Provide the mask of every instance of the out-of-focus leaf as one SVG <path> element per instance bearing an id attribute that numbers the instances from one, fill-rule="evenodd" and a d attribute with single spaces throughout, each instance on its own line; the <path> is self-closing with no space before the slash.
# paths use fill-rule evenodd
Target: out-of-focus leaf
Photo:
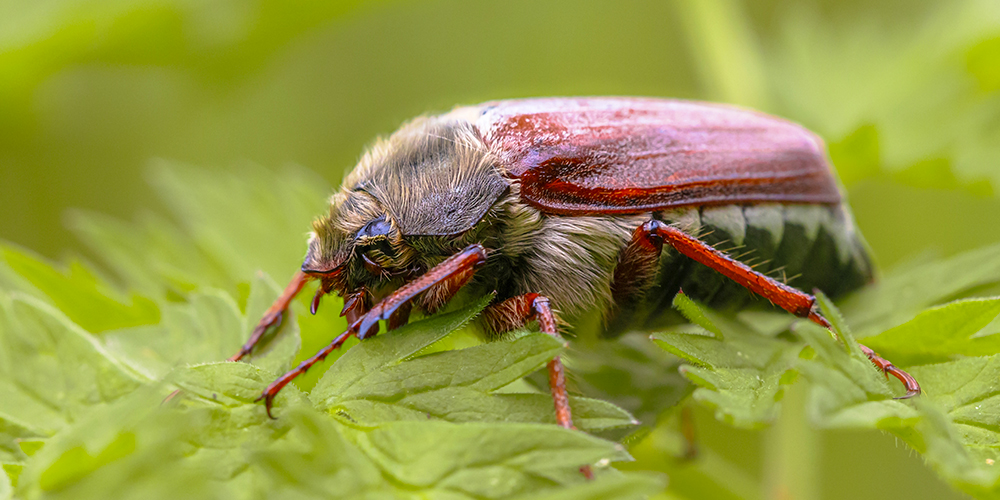
<path id="1" fill-rule="evenodd" d="M 156 304 L 150 300 L 137 294 L 132 294 L 127 304 L 109 297 L 110 290 L 100 290 L 98 279 L 79 263 L 75 261 L 71 262 L 68 273 L 62 273 L 35 257 L 8 247 L 2 247 L 0 251 L 4 262 L 14 271 L 24 278 L 51 300 L 54 305 L 74 322 L 90 332 L 99 332 L 119 328 L 157 323 L 160 318 L 160 312 Z"/>
<path id="2" fill-rule="evenodd" d="M 926 310 L 910 321 L 873 337 L 864 339 L 865 344 L 901 365 L 914 365 L 945 361 L 954 358 L 958 355 L 977 356 L 1000 353 L 1000 336 L 997 331 L 981 337 L 974 335 L 994 320 L 1000 312 L 1000 298 L 989 298 L 960 300 Z"/>
<path id="3" fill-rule="evenodd" d="M 164 162 L 151 168 L 151 177 L 159 192 L 172 210 L 176 223 L 148 216 L 139 224 L 127 224 L 103 216 L 75 212 L 70 221 L 72 228 L 108 266 L 131 285 L 144 290 L 157 290 L 161 295 L 167 286 L 182 290 L 202 286 L 231 289 L 259 271 L 282 280 L 292 276 L 305 251 L 305 243 L 310 221 L 324 211 L 330 187 L 323 179 L 303 169 L 287 169 L 280 175 L 258 168 L 248 168 L 240 175 L 224 172 L 215 172 Z"/>
<path id="4" fill-rule="evenodd" d="M 680 359 L 659 348 L 646 334 L 630 333 L 612 341 L 580 342 L 574 343 L 563 358 L 568 366 L 570 381 L 581 393 L 611 402 L 633 414 L 643 426 L 652 427 L 662 413 L 674 407 L 693 390 L 692 384 L 679 373 Z"/>
<path id="5" fill-rule="evenodd" d="M 977 75 L 987 76 L 974 68 L 993 59 L 991 47 L 982 41 L 996 37 L 997 9 L 991 1 L 959 0 L 951 2 L 926 2 L 911 7 L 915 22 L 892 22 L 854 12 L 835 23 L 815 2 L 791 3 L 779 11 L 780 19 L 763 52 L 778 114 L 799 121 L 834 143 L 868 124 L 879 131 L 878 162 L 837 162 L 838 171 L 849 188 L 857 180 L 899 170 L 930 159 L 945 159 L 954 167 L 956 179 L 989 178 L 995 184 L 1000 178 L 988 159 L 998 154 L 995 117 L 999 102 L 976 90 L 967 69 Z M 970 47 L 982 47 L 963 59 Z"/>
<path id="6" fill-rule="evenodd" d="M 200 286 L 204 287 L 225 288 L 231 285 L 233 279 L 225 275 L 225 271 L 219 263 L 213 262 L 205 252 L 173 223 L 160 217 L 150 215 L 142 216 L 138 222 L 128 223 L 100 214 L 72 210 L 68 216 L 69 228 L 127 285 L 154 297 L 169 294 L 179 296 Z"/>
<path id="7" fill-rule="evenodd" d="M 280 174 L 260 168 L 245 167 L 238 176 L 231 172 L 209 172 L 161 161 L 152 170 L 152 176 L 167 204 L 173 209 L 174 221 L 155 216 L 145 216 L 135 223 L 127 223 L 97 214 L 74 212 L 70 218 L 70 226 L 104 264 L 129 285 L 151 296 L 176 301 L 190 295 L 195 302 L 203 294 L 216 294 L 220 290 L 236 295 L 259 270 L 281 282 L 293 273 L 305 250 L 305 234 L 313 217 L 324 212 L 329 187 L 325 181 L 302 169 L 287 169 Z M 335 314 L 297 315 L 302 347 L 294 361 L 302 361 L 324 346 L 338 333 L 346 328 L 346 322 Z M 323 373 L 324 364 L 297 379 L 296 383 L 305 388 L 312 387 Z M 223 357 L 201 357 L 189 355 L 182 358 L 189 362 L 204 362 L 228 358 L 233 352 L 228 347 Z M 249 311 L 244 337 L 249 334 L 259 317 L 253 317 L 259 310 Z M 299 300 L 292 304 L 293 312 L 302 313 L 308 310 Z M 147 336 L 156 336 L 154 328 L 145 331 Z M 178 324 L 169 318 L 163 324 Z M 329 361 L 339 357 L 334 352 Z M 164 312 L 168 317 L 177 313 Z M 170 362 L 182 359 L 175 356 Z M 208 346 L 218 345 L 214 340 Z"/>
<path id="8" fill-rule="evenodd" d="M 897 183 L 917 188 L 943 190 L 964 191 L 977 197 L 989 197 L 993 195 L 993 188 L 989 179 L 982 177 L 968 180 L 957 178 L 949 158 L 930 157 L 914 162 L 905 168 L 889 171 L 883 167 L 879 144 L 879 135 L 876 125 L 866 123 L 838 141 L 830 143 L 829 150 L 832 161 L 836 165 L 842 181 L 847 184 L 854 184 L 862 178 L 887 178 Z"/>
<path id="9" fill-rule="evenodd" d="M 967 252 L 947 259 L 922 263 L 918 266 L 905 268 L 890 273 L 872 285 L 862 289 L 848 297 L 841 303 L 840 308 L 860 338 L 867 338 L 906 322 L 925 308 L 962 295 L 975 288 L 1000 282 L 1000 244 Z"/>
<path id="10" fill-rule="evenodd" d="M 683 294 L 678 294 L 673 302 L 684 306 L 677 308 L 686 314 L 697 311 L 693 318 L 706 330 L 725 332 L 725 340 L 707 335 L 662 332 L 654 334 L 653 338 L 661 347 L 693 364 L 681 366 L 681 373 L 699 387 L 693 393 L 694 399 L 715 409 L 718 419 L 742 427 L 760 427 L 773 421 L 777 416 L 778 404 L 783 394 L 783 386 L 795 380 L 792 370 L 803 347 L 801 343 L 763 335 L 697 305 Z"/>
<path id="11" fill-rule="evenodd" d="M 192 295 L 188 304 L 167 304 L 164 309 L 164 319 L 160 325 L 119 330 L 110 332 L 102 338 L 110 350 L 152 379 L 161 378 L 174 367 L 187 363 L 202 363 L 225 359 L 237 351 L 245 335 L 243 318 L 233 300 L 227 295 L 218 291 L 209 291 Z"/>
<path id="12" fill-rule="evenodd" d="M 316 215 L 323 213 L 330 188 L 320 177 L 302 169 L 289 169 L 281 176 L 258 173 L 241 177 L 171 164 L 152 169 L 153 182 L 173 210 L 186 233 L 193 235 L 199 247 L 237 281 L 259 270 L 276 277 L 291 277 L 298 268 L 305 250 L 305 234 L 311 229 L 309 224 Z"/>
<path id="13" fill-rule="evenodd" d="M 17 491 L 19 498 L 99 498 L 103 496 L 124 499 L 215 498 L 225 494 L 221 483 L 213 480 L 213 474 L 229 465 L 234 458 L 242 453 L 239 447 L 215 450 L 213 461 L 199 459 L 203 449 L 195 443 L 196 438 L 213 430 L 211 419 L 203 412 L 182 412 L 171 410 L 159 404 L 165 393 L 159 386 L 146 386 L 111 404 L 97 408 L 72 426 L 53 437 L 27 465 L 19 477 Z M 220 461 L 220 454 L 228 452 L 230 460 Z M 254 433 L 254 428 L 243 429 L 244 435 Z"/>
<path id="14" fill-rule="evenodd" d="M 250 289 L 246 314 L 241 313 L 233 299 L 219 290 L 209 290 L 191 295 L 188 303 L 167 303 L 164 307 L 164 320 L 158 325 L 116 330 L 103 335 L 102 340 L 109 350 L 152 379 L 159 379 L 175 367 L 185 364 L 205 363 L 227 359 L 236 353 L 268 306 L 278 294 L 278 287 L 264 275 L 258 275 Z M 289 368 L 299 346 L 299 328 L 292 314 L 287 314 L 279 328 L 264 338 L 248 360 L 272 372 L 283 372 Z"/>
<path id="15" fill-rule="evenodd" d="M 8 298 L 0 296 L 0 321 L 2 325 L 0 374 L 29 398 L 55 409 L 61 417 L 71 420 L 91 406 L 112 401 L 137 388 L 146 379 L 109 354 L 99 341 L 47 304 L 28 297 Z M 32 413 L 23 416 L 21 422 L 39 422 L 40 415 Z M 28 411 L 30 407 L 11 406 L 9 412 Z"/>
<path id="16" fill-rule="evenodd" d="M 669 476 L 669 498 L 736 500 L 764 500 L 763 487 L 758 477 L 727 458 L 724 454 L 707 447 L 701 433 L 696 434 L 697 456 L 689 456 L 690 444 L 679 430 L 679 412 L 674 412 L 640 441 L 630 446 L 629 451 L 637 460 L 621 464 L 619 468 L 626 470 L 656 470 L 666 472 Z"/>
<path id="17" fill-rule="evenodd" d="M 967 52 L 967 69 L 977 80 L 982 91 L 989 92 L 1000 91 L 1000 37 L 980 41 Z"/>

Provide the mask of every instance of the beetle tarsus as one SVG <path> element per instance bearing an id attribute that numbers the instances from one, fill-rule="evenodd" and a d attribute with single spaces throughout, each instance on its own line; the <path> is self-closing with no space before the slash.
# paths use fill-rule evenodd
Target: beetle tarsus
<path id="1" fill-rule="evenodd" d="M 346 340 L 355 334 L 355 330 L 351 328 L 336 337 L 331 343 L 309 359 L 303 361 L 295 368 L 287 372 L 267 386 L 260 396 L 254 400 L 256 402 L 264 400 L 267 413 L 269 417 L 274 418 L 271 411 L 273 405 L 273 401 L 279 392 L 289 383 L 297 377 L 307 372 L 310 367 L 323 360 L 331 353 L 335 350 L 341 347 Z"/>
<path id="2" fill-rule="evenodd" d="M 866 346 L 858 344 L 862 351 L 872 363 L 882 371 L 886 376 L 891 375 L 899 380 L 903 384 L 907 391 L 905 395 L 893 399 L 908 399 L 920 395 L 922 392 L 920 385 L 910 374 L 898 368 L 888 361 Z"/>

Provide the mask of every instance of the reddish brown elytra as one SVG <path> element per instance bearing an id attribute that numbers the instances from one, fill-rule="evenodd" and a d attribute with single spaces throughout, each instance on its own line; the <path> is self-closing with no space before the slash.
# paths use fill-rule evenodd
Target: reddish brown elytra
<path id="1" fill-rule="evenodd" d="M 377 332 L 380 319 L 391 329 L 406 323 L 411 307 L 433 314 L 465 287 L 473 297 L 495 291 L 498 297 L 480 318 L 486 332 L 504 332 L 537 319 L 543 332 L 558 337 L 554 309 L 569 320 L 596 309 L 604 313 L 603 333 L 609 337 L 630 329 L 651 329 L 680 320 L 669 304 L 679 290 L 716 309 L 734 311 L 755 303 L 747 290 L 794 314 L 829 328 L 806 290 L 820 289 L 834 298 L 872 280 L 872 269 L 866 248 L 843 201 L 820 139 L 802 127 L 769 115 L 728 106 L 672 100 L 632 98 L 547 98 L 492 102 L 416 119 L 373 145 L 331 200 L 330 214 L 316 221 L 303 266 L 233 360 L 248 356 L 266 329 L 275 324 L 307 280 L 320 280 L 313 311 L 323 295 L 334 292 L 343 297 L 350 327 L 325 349 L 273 383 L 262 393 L 269 413 L 277 391 L 354 335 L 362 339 Z M 573 427 L 561 362 L 557 357 L 548 366 L 558 424 Z M 919 394 L 920 387 L 912 377 L 864 347 L 874 364 L 904 383 L 907 398 Z M 796 276 L 787 284 L 769 276 Z M 733 257 L 717 248 L 740 249 Z"/>

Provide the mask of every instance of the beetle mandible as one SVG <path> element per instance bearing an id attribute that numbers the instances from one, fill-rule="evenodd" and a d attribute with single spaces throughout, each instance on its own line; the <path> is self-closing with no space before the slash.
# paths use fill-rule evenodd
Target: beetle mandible
<path id="1" fill-rule="evenodd" d="M 414 119 L 387 138 L 373 144 L 331 199 L 329 214 L 315 221 L 302 267 L 232 360 L 245 358 L 269 327 L 274 326 L 308 280 L 320 281 L 311 309 L 314 314 L 322 296 L 335 292 L 344 299 L 349 328 L 324 349 L 272 383 L 262 394 L 269 415 L 277 391 L 353 336 L 363 339 L 376 333 L 381 319 L 390 330 L 406 323 L 412 307 L 432 315 L 465 287 L 475 296 L 496 291 L 496 298 L 480 318 L 488 332 L 503 333 L 537 319 L 542 331 L 558 337 L 556 312 L 569 319 L 597 309 L 604 313 L 603 333 L 609 337 L 630 329 L 649 329 L 679 320 L 670 303 L 679 290 L 715 308 L 734 311 L 746 306 L 752 297 L 745 289 L 796 315 L 830 327 L 816 309 L 814 297 L 801 290 L 820 289 L 834 298 L 872 281 L 873 270 L 863 239 L 855 228 L 820 139 L 797 124 L 757 112 L 724 105 L 649 98 L 542 98 L 492 102 Z M 547 365 L 558 424 L 573 428 L 561 360 L 557 357 Z M 873 364 L 904 383 L 907 398 L 921 393 L 914 378 L 862 345 Z M 787 284 L 770 276 L 778 273 L 797 276 Z M 740 255 L 729 256 L 722 247 L 739 248 Z"/>

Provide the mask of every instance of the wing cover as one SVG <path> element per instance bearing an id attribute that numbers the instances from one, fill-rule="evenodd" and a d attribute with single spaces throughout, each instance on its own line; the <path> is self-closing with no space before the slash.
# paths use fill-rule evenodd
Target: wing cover
<path id="1" fill-rule="evenodd" d="M 840 194 L 820 139 L 799 125 L 764 114 L 728 106 L 682 101 L 629 98 L 547 98 L 497 102 L 484 105 L 476 124 L 489 150 L 498 158 L 509 176 L 520 180 L 521 198 L 547 212 L 568 215 L 592 213 L 639 213 L 680 206 L 760 202 L 839 204 Z"/>

